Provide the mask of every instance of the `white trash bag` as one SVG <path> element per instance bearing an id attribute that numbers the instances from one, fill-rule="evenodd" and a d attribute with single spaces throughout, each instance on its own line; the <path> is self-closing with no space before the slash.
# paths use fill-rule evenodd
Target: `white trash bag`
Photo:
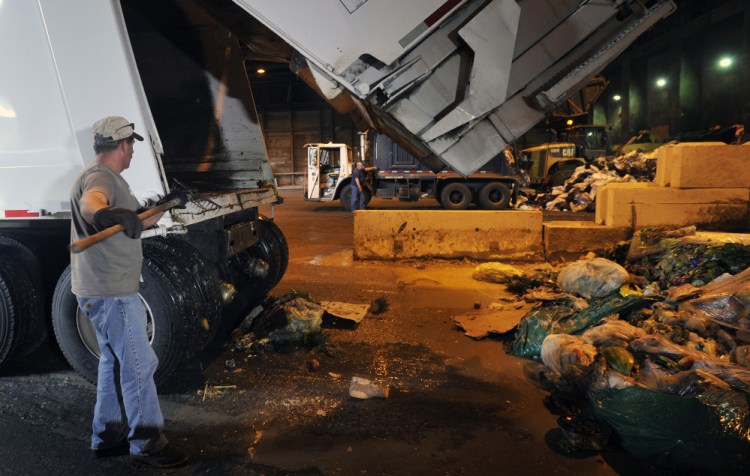
<path id="1" fill-rule="evenodd" d="M 585 298 L 598 297 L 603 297 L 620 288 L 628 279 L 628 272 L 620 265 L 612 261 L 602 258 L 597 258 L 590 260 L 577 261 L 569 265 L 558 274 L 558 284 L 563 291 L 577 294 Z"/>

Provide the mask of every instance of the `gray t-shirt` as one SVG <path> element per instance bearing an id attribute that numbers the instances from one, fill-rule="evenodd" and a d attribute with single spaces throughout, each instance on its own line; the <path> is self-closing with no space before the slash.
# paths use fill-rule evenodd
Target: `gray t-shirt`
<path id="1" fill-rule="evenodd" d="M 72 291 L 76 296 L 85 298 L 120 296 L 138 293 L 143 254 L 141 240 L 129 238 L 121 232 L 79 253 L 71 253 Z M 80 173 L 71 191 L 72 224 L 71 229 L 71 237 L 72 243 L 100 231 L 82 217 L 80 210 L 80 200 L 85 191 L 98 191 L 105 195 L 110 206 L 135 210 L 139 207 L 138 201 L 132 194 L 126 181 L 119 175 L 107 167 L 94 161 Z"/>

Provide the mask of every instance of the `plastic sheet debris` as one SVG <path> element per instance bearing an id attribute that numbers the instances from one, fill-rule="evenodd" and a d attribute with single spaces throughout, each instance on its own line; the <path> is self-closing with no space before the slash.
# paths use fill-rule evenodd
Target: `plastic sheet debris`
<path id="1" fill-rule="evenodd" d="M 497 262 L 490 262 L 488 263 L 484 263 L 476 267 L 472 276 L 475 280 L 491 282 L 503 284 L 508 282 L 513 277 L 520 277 L 524 276 L 524 272 L 521 270 L 510 265 Z"/>
<path id="2" fill-rule="evenodd" d="M 553 334 L 547 336 L 544 340 L 541 347 L 541 359 L 544 364 L 552 370 L 570 380 L 576 380 L 581 378 L 587 367 L 593 363 L 597 352 L 596 347 L 586 343 L 582 337 L 565 334 Z"/>
<path id="3" fill-rule="evenodd" d="M 619 264 L 604 258 L 597 258 L 590 260 L 577 261 L 564 268 L 558 275 L 558 281 L 560 288 L 564 291 L 578 294 L 586 298 L 595 297 L 603 297 L 620 288 L 628 280 L 628 272 Z"/>
<path id="4" fill-rule="evenodd" d="M 379 385 L 365 378 L 354 376 L 351 381 L 349 391 L 349 395 L 354 398 L 360 399 L 381 398 L 387 399 L 389 396 L 389 387 Z"/>
<path id="5" fill-rule="evenodd" d="M 595 415 L 612 427 L 617 434 L 623 448 L 654 468 L 664 468 L 675 474 L 685 471 L 691 474 L 746 474 L 750 467 L 749 412 L 747 399 L 731 391 L 711 390 L 693 398 L 666 394 L 639 387 L 630 387 L 618 390 L 608 389 L 593 395 Z"/>
<path id="6" fill-rule="evenodd" d="M 625 346 L 632 340 L 645 336 L 646 332 L 642 329 L 632 325 L 625 321 L 617 319 L 618 320 L 611 320 L 590 328 L 581 335 L 586 342 L 598 346 Z"/>
<path id="7" fill-rule="evenodd" d="M 744 271 L 732 277 L 716 279 L 700 290 L 700 296 L 682 304 L 679 309 L 690 315 L 707 318 L 720 325 L 734 329 L 750 331 L 750 267 Z"/>
<path id="8" fill-rule="evenodd" d="M 569 305 L 559 303 L 535 306 L 523 318 L 517 329 L 516 337 L 511 348 L 511 353 L 518 356 L 527 357 L 535 357 L 540 355 L 542 343 L 549 334 L 574 334 L 584 330 L 598 323 L 606 317 L 623 311 L 636 309 L 646 305 L 649 301 L 639 295 L 624 296 L 613 294 L 605 298 L 591 300 L 589 308 L 578 312 Z"/>

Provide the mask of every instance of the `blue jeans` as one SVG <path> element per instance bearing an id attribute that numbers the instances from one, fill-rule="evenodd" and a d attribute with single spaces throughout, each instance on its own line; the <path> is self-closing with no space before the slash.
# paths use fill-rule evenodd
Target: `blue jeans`
<path id="1" fill-rule="evenodd" d="M 101 353 L 98 369 L 97 396 L 93 421 L 92 449 L 106 449 L 117 445 L 127 438 L 131 454 L 146 454 L 158 451 L 168 443 L 163 434 L 164 424 L 153 376 L 159 362 L 148 340 L 145 307 L 137 294 L 124 296 L 101 298 L 78 298 L 79 306 L 90 318 L 95 328 Z"/>
<path id="2" fill-rule="evenodd" d="M 351 188 L 351 209 L 352 211 L 360 209 L 365 209 L 365 196 L 364 189 L 361 193 L 357 187 L 353 185 Z"/>

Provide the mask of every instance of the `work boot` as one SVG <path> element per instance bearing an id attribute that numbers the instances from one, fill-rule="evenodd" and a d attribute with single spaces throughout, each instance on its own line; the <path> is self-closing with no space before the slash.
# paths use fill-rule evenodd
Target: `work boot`
<path id="1" fill-rule="evenodd" d="M 170 468 L 183 465 L 188 459 L 188 453 L 183 449 L 170 443 L 163 448 L 156 452 L 148 454 L 135 454 L 131 455 L 134 460 L 144 463 L 157 468 Z"/>
<path id="2" fill-rule="evenodd" d="M 125 439 L 111 446 L 103 448 L 97 448 L 93 449 L 94 457 L 98 459 L 103 458 L 117 456 L 124 456 L 129 454 L 129 443 L 127 439 Z"/>

